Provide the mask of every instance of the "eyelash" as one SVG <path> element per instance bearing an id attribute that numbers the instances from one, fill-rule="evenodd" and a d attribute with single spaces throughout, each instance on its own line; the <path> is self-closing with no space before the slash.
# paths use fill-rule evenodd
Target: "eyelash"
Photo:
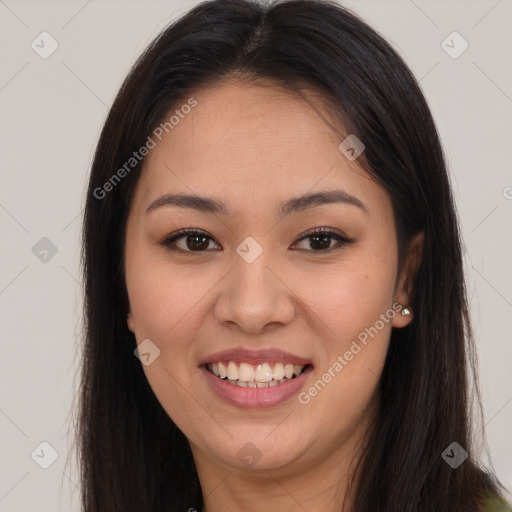
<path id="1" fill-rule="evenodd" d="M 325 250 L 307 250 L 305 251 L 321 254 L 326 254 L 338 249 L 345 245 L 353 244 L 356 241 L 341 234 L 337 231 L 331 228 L 325 227 L 318 227 L 303 234 L 300 239 L 295 242 L 294 245 L 306 239 L 321 235 L 326 235 L 333 239 L 337 240 L 339 243 L 338 247 L 331 247 Z M 175 247 L 174 244 L 180 239 L 188 235 L 199 235 L 214 240 L 206 232 L 195 229 L 181 229 L 163 239 L 159 244 L 170 250 L 181 252 L 187 255 L 194 255 L 209 252 L 211 250 L 191 251 L 185 250 Z"/>

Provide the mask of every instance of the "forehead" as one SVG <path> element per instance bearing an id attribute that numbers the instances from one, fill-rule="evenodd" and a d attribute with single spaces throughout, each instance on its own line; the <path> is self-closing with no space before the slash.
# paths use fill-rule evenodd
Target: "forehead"
<path id="1" fill-rule="evenodd" d="M 350 161 L 337 149 L 344 136 L 342 130 L 333 129 L 333 121 L 319 95 L 308 94 L 309 103 L 296 93 L 275 85 L 258 85 L 231 81 L 195 91 L 191 96 L 197 103 L 192 109 L 180 109 L 187 103 L 188 97 L 170 111 L 165 120 L 176 114 L 172 128 L 163 134 L 146 158 L 136 197 L 145 206 L 159 195 L 174 192 L 193 193 L 221 199 L 236 213 L 241 214 L 252 206 L 261 208 L 268 203 L 274 204 L 310 191 L 340 188 L 362 200 L 374 214 L 383 215 L 382 210 L 391 208 L 387 194 L 356 161 Z"/>

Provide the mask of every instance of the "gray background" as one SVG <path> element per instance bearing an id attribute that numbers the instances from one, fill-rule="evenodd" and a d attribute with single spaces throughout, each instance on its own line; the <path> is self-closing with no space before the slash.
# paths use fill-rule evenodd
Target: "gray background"
<path id="1" fill-rule="evenodd" d="M 2 343 L 0 401 L 1 456 L 0 475 L 0 512 L 80 510 L 71 422 L 78 382 L 82 290 L 79 275 L 79 235 L 86 179 L 99 133 L 114 95 L 137 56 L 169 21 L 197 3 L 193 1 L 114 2 L 105 0 L 53 2 L 13 0 L 0 0 L 0 102 L 1 116 L 0 153 L 1 157 L 0 222 L 3 239 L 0 275 L 1 339 Z M 344 2 L 390 41 L 418 77 L 434 114 L 446 152 L 462 224 L 470 302 L 480 361 L 480 376 L 489 449 L 496 473 L 512 489 L 512 448 L 509 435 L 512 430 L 512 374 L 511 370 L 512 280 L 510 257 L 512 250 L 511 98 L 512 0 L 472 1 L 358 1 Z M 30 47 L 43 30 L 49 32 L 60 46 L 45 60 Z M 455 30 L 470 44 L 467 50 L 454 60 L 440 45 Z M 46 470 L 39 466 L 51 462 L 51 449 L 39 444 L 46 441 L 58 452 L 58 459 Z M 43 236 L 51 240 L 58 252 L 44 254 Z M 460 41 L 447 39 L 454 51 L 461 49 Z"/>

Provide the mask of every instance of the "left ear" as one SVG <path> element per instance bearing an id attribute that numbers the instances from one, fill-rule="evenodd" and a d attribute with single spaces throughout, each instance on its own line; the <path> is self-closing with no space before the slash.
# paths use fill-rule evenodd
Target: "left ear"
<path id="1" fill-rule="evenodd" d="M 396 290 L 394 302 L 398 302 L 404 308 L 408 308 L 411 314 L 404 315 L 400 312 L 395 315 L 392 322 L 393 327 L 399 328 L 404 327 L 409 324 L 412 320 L 414 313 L 410 305 L 410 301 L 412 296 L 414 278 L 417 270 L 421 262 L 423 252 L 424 240 L 424 232 L 419 232 L 410 240 L 407 252 L 406 260 L 399 278 L 399 282 Z"/>

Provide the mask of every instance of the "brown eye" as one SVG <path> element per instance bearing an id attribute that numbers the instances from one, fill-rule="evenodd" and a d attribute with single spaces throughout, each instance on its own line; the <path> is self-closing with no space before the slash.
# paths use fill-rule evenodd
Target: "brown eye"
<path id="1" fill-rule="evenodd" d="M 354 243 L 354 240 L 347 237 L 330 228 L 316 228 L 309 232 L 298 241 L 298 243 L 309 240 L 308 247 L 313 250 L 309 252 L 329 252 L 346 244 Z M 338 247 L 332 247 L 331 243 L 333 239 L 338 242 Z"/>
<path id="2" fill-rule="evenodd" d="M 192 253 L 197 252 L 204 252 L 208 249 L 210 242 L 214 240 L 204 232 L 196 230 L 179 230 L 179 231 L 162 241 L 161 244 L 170 249 L 179 251 Z M 176 244 L 183 239 L 184 243 L 181 247 Z"/>

